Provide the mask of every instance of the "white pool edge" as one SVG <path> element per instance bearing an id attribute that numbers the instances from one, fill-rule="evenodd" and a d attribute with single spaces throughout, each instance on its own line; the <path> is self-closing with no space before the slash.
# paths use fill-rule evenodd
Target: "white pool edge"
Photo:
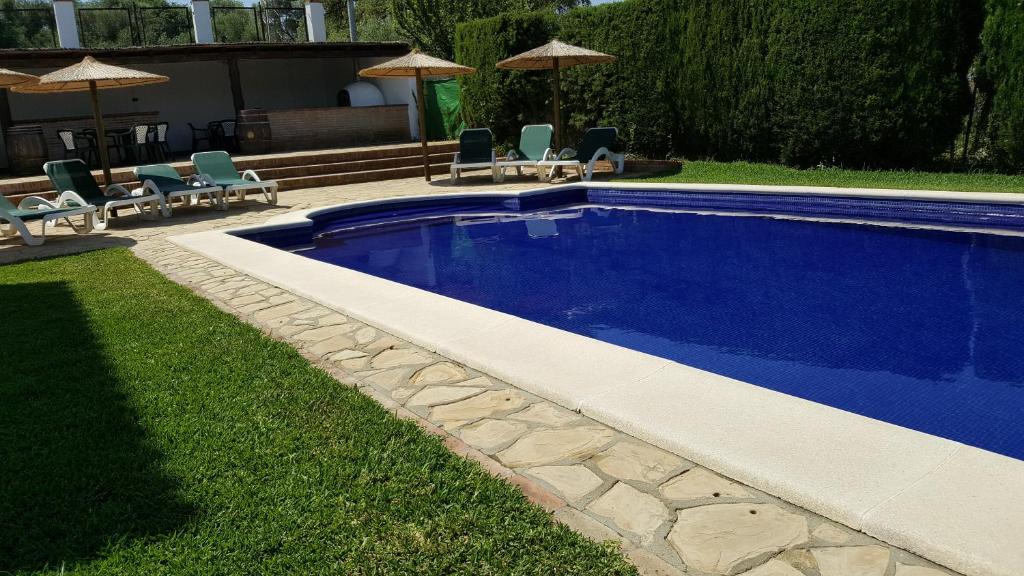
<path id="1" fill-rule="evenodd" d="M 1024 565 L 1024 462 L 783 394 L 365 274 L 308 259 L 218 231 L 169 238 L 173 242 L 223 264 L 364 321 L 425 348 L 489 374 L 771 494 L 970 576 L 1021 576 Z M 1024 203 L 1008 194 L 797 187 L 716 185 L 623 184 L 571 184 L 517 193 L 478 192 L 408 197 L 344 204 L 369 206 L 419 199 L 460 198 L 483 195 L 516 197 L 582 186 L 703 192 L 724 190 L 771 194 L 804 194 L 975 202 Z M 264 230 L 309 223 L 307 216 L 338 208 L 334 206 L 286 214 L 244 231 Z"/>

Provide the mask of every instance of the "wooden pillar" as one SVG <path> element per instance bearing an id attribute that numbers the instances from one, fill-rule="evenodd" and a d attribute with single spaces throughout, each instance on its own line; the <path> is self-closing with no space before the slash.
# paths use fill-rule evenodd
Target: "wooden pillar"
<path id="1" fill-rule="evenodd" d="M 230 85 L 233 101 L 233 105 L 237 116 L 241 110 L 245 109 L 245 103 L 238 63 L 238 59 L 234 58 L 227 59 Z"/>
<path id="2" fill-rule="evenodd" d="M 553 60 L 552 72 L 553 94 L 554 118 L 554 149 L 557 154 L 560 150 L 561 132 L 560 103 L 560 71 L 559 60 L 556 56 Z"/>
<path id="3" fill-rule="evenodd" d="M 431 181 L 428 146 L 427 140 L 425 114 L 425 106 L 424 99 L 425 93 L 423 80 L 421 70 L 416 69 L 416 94 L 418 109 L 418 121 L 423 161 L 424 178 L 427 182 Z"/>
<path id="4" fill-rule="evenodd" d="M 9 91 L 4 88 L 0 88 L 0 139 L 5 139 L 7 130 L 13 123 L 8 97 Z M 3 146 L 4 154 L 4 166 L 9 166 L 9 161 L 6 157 L 7 151 L 6 145 Z M 0 171 L 5 171 L 9 168 L 0 167 Z"/>

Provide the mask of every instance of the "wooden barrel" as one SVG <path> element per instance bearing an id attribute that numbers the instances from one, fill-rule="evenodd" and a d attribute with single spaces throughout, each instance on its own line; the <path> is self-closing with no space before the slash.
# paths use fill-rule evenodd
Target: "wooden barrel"
<path id="1" fill-rule="evenodd" d="M 271 152 L 271 132 L 269 119 L 265 109 L 248 109 L 240 111 L 236 128 L 236 132 L 240 150 L 244 154 L 262 154 Z"/>
<path id="2" fill-rule="evenodd" d="M 7 153 L 11 172 L 16 175 L 43 174 L 43 164 L 48 161 L 48 150 L 42 128 L 36 125 L 24 125 L 7 128 L 6 141 Z"/>

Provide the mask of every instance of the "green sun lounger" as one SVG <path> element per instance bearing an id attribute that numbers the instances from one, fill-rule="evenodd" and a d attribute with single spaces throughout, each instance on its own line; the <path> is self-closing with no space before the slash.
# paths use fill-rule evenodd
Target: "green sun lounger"
<path id="1" fill-rule="evenodd" d="M 142 191 L 161 195 L 164 199 L 162 206 L 164 216 L 169 218 L 172 214 L 172 200 L 179 197 L 186 206 L 199 203 L 200 198 L 206 196 L 215 209 L 227 209 L 223 188 L 219 186 L 206 184 L 194 176 L 189 177 L 187 181 L 183 181 L 177 171 L 172 167 L 166 164 L 157 164 L 136 167 L 133 172 L 142 184 Z"/>
<path id="2" fill-rule="evenodd" d="M 538 162 L 538 171 L 549 170 L 543 179 L 548 180 L 564 167 L 575 168 L 582 181 L 590 181 L 593 175 L 595 163 L 602 158 L 609 159 L 612 163 L 616 174 L 621 174 L 624 168 L 625 154 L 614 152 L 617 148 L 617 128 L 611 127 L 597 127 L 587 129 L 580 144 L 576 149 L 568 148 L 563 149 L 556 157 Z"/>
<path id="3" fill-rule="evenodd" d="M 236 169 L 229 154 L 223 151 L 198 152 L 191 156 L 196 175 L 204 184 L 219 186 L 224 190 L 225 203 L 233 193 L 241 201 L 245 200 L 246 192 L 253 190 L 259 190 L 270 205 L 276 205 L 278 184 L 273 181 L 261 181 L 258 175 L 252 170 L 246 170 L 240 174 Z"/>
<path id="4" fill-rule="evenodd" d="M 94 206 L 98 209 L 94 214 L 94 227 L 98 230 L 104 230 L 108 224 L 110 211 L 123 207 L 132 207 L 142 218 L 155 219 L 158 210 L 162 210 L 163 197 L 158 194 L 134 195 L 119 184 L 111 184 L 101 189 L 86 165 L 81 159 L 63 160 L 44 163 L 44 170 L 58 195 L 55 205 L 60 208 Z"/>
<path id="5" fill-rule="evenodd" d="M 60 208 L 42 198 L 33 196 L 24 199 L 16 206 L 0 193 L 0 234 L 5 237 L 11 237 L 19 233 L 24 243 L 30 246 L 38 246 L 44 244 L 47 227 L 54 226 L 57 220 L 64 219 L 70 224 L 76 233 L 89 233 L 93 227 L 93 218 L 97 207 L 91 205 L 72 208 Z M 39 236 L 33 235 L 26 225 L 31 221 L 41 221 L 43 230 Z M 78 215 L 84 216 L 84 224 L 80 227 L 74 225 L 70 218 Z"/>
<path id="6" fill-rule="evenodd" d="M 457 182 L 463 169 L 490 168 L 492 173 L 492 179 L 496 182 L 500 180 L 496 163 L 496 156 L 493 147 L 493 136 L 490 130 L 486 128 L 464 129 L 460 135 L 459 151 L 455 153 L 450 170 L 450 175 L 452 182 Z"/>
<path id="7" fill-rule="evenodd" d="M 554 155 L 551 145 L 553 134 L 553 126 L 548 124 L 528 125 L 522 128 L 518 147 L 509 151 L 505 158 L 497 161 L 499 181 L 504 178 L 506 168 L 515 168 L 517 175 L 521 176 L 523 167 L 532 167 L 537 168 L 538 162 L 553 159 Z M 543 170 L 537 169 L 538 179 L 544 180 Z"/>

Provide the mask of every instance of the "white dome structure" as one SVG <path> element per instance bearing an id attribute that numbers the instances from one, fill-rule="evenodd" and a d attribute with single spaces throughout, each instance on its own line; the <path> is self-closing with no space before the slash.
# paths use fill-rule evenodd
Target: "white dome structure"
<path id="1" fill-rule="evenodd" d="M 380 89 L 372 83 L 359 81 L 345 86 L 344 92 L 348 94 L 349 102 L 352 107 L 381 106 L 386 104 L 384 96 Z"/>

